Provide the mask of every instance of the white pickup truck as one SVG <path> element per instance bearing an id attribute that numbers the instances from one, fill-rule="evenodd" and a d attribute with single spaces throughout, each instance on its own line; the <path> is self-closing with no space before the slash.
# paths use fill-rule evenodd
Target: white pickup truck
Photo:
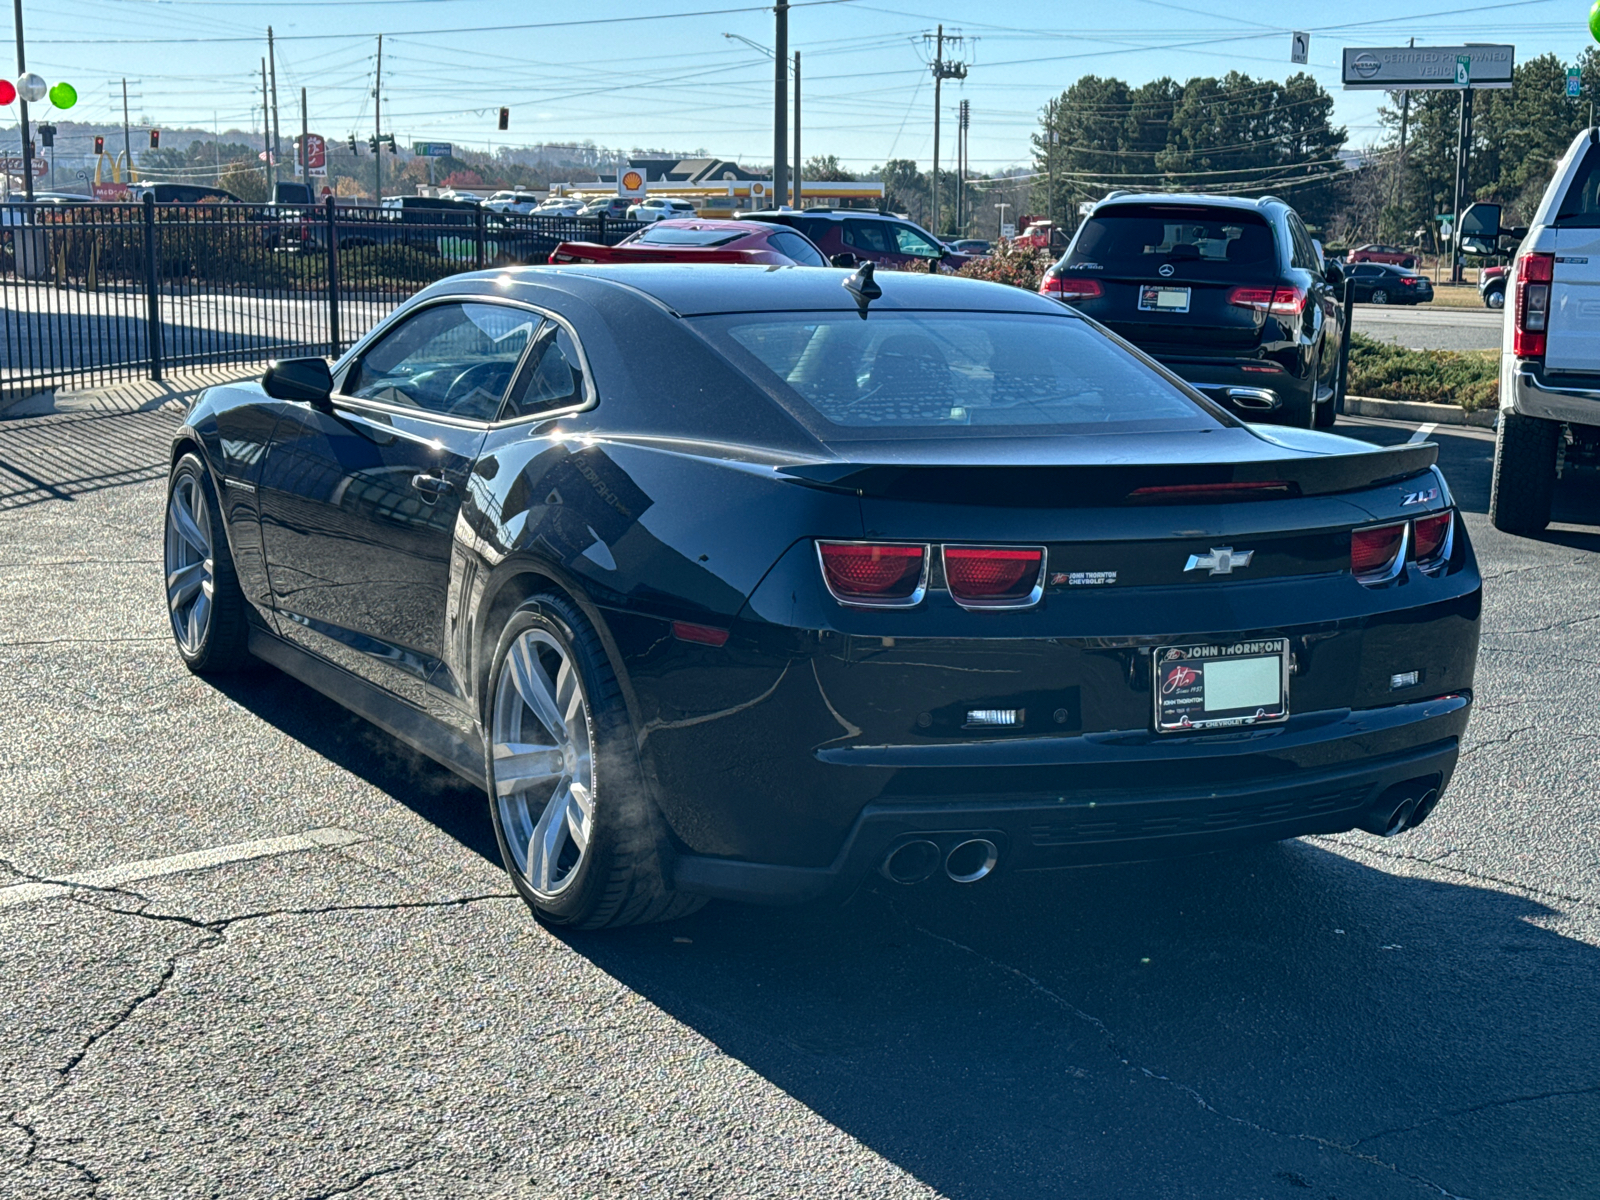
<path id="1" fill-rule="evenodd" d="M 1563 157 L 1528 229 L 1501 228 L 1499 205 L 1476 204 L 1462 216 L 1463 246 L 1492 249 L 1501 236 L 1523 238 L 1507 283 L 1500 377 L 1500 414 L 1490 506 L 1491 521 L 1499 530 L 1522 535 L 1536 534 L 1549 524 L 1556 480 L 1572 466 L 1600 463 L 1600 128 L 1580 133 Z"/>

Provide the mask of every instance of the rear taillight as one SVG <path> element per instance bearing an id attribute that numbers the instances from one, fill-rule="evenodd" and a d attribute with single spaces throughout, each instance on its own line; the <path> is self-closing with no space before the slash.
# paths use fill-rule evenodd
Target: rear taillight
<path id="1" fill-rule="evenodd" d="M 1412 557 L 1423 570 L 1437 569 L 1447 561 L 1450 555 L 1453 529 L 1453 509 L 1429 516 L 1417 518 L 1413 523 L 1412 544 Z"/>
<path id="2" fill-rule="evenodd" d="M 1409 526 L 1409 521 L 1355 530 L 1351 534 L 1351 571 L 1358 581 L 1368 585 L 1386 582 L 1398 575 L 1403 565 Z"/>
<path id="3" fill-rule="evenodd" d="M 1401 277 L 1401 285 L 1407 287 L 1416 287 L 1420 281 L 1416 278 L 1412 277 Z"/>
<path id="4" fill-rule="evenodd" d="M 1040 294 L 1066 301 L 1100 297 L 1104 293 L 1101 284 L 1094 280 L 1058 276 L 1047 273 L 1040 286 Z"/>
<path id="5" fill-rule="evenodd" d="M 818 541 L 818 552 L 825 583 L 834 597 L 842 603 L 865 607 L 910 607 L 919 603 L 925 594 L 929 548 L 924 544 L 894 544 Z"/>
<path id="6" fill-rule="evenodd" d="M 1523 358 L 1542 358 L 1546 351 L 1549 307 L 1554 258 L 1552 254 L 1529 253 L 1521 256 L 1516 262 L 1516 284 L 1514 304 L 1513 349 L 1515 356 Z"/>
<path id="7" fill-rule="evenodd" d="M 943 561 L 947 587 L 956 603 L 966 608 L 1016 608 L 1029 607 L 1037 603 L 1043 592 L 1045 552 L 1043 547 L 995 547 L 950 545 L 943 548 Z"/>
<path id="8" fill-rule="evenodd" d="M 1228 303 L 1234 305 L 1277 316 L 1297 316 L 1303 312 L 1308 298 L 1307 290 L 1296 287 L 1272 287 L 1240 286 L 1232 289 L 1228 295 Z"/>

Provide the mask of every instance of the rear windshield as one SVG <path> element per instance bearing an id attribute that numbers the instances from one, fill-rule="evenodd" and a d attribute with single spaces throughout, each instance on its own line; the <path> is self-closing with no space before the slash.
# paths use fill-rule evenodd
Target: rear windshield
<path id="1" fill-rule="evenodd" d="M 1557 226 L 1574 227 L 1600 227 L 1600 149 L 1590 146 L 1564 196 L 1554 222 Z"/>
<path id="2" fill-rule="evenodd" d="M 641 244 L 701 247 L 717 247 L 749 235 L 749 231 L 700 228 L 666 227 L 651 225 L 625 241 Z"/>
<path id="3" fill-rule="evenodd" d="M 1077 318 L 1042 314 L 927 312 L 840 313 L 729 314 L 695 319 L 695 326 L 754 379 L 772 391 L 799 420 L 827 440 L 985 434 L 1004 437 L 1072 431 L 1126 432 L 1215 428 L 1221 423 L 1180 389 L 1097 330 Z"/>
<path id="4" fill-rule="evenodd" d="M 1273 231 L 1261 216 L 1246 211 L 1189 206 L 1125 206 L 1103 210 L 1083 223 L 1063 262 L 1067 271 L 1148 277 L 1166 262 L 1179 267 L 1185 276 L 1223 280 L 1275 278 L 1278 266 Z"/>

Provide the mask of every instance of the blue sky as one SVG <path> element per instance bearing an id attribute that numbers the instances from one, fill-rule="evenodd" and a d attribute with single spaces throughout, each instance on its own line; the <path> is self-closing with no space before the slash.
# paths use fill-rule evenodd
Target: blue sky
<path id="1" fill-rule="evenodd" d="M 299 129 L 298 89 L 308 88 L 312 129 L 331 138 L 371 134 L 375 34 L 384 37 L 384 127 L 401 141 L 446 140 L 482 148 L 547 141 L 591 141 L 610 147 L 698 148 L 752 162 L 771 161 L 771 60 L 725 33 L 772 45 L 773 13 L 731 0 L 613 0 L 605 5 L 495 0 L 108 0 L 24 0 L 30 70 L 77 86 L 79 119 L 121 119 L 120 76 L 128 76 L 135 122 L 142 114 L 158 126 L 250 127 L 259 122 L 260 66 L 269 22 L 278 39 L 278 92 L 283 132 Z M 1376 134 L 1379 94 L 1338 91 L 1341 46 L 1485 42 L 1515 43 L 1519 60 L 1550 50 L 1572 60 L 1589 41 L 1586 6 L 1577 0 L 1505 0 L 1452 7 L 1437 0 L 1359 0 L 1307 4 L 1290 16 L 1284 4 L 1245 0 L 1210 6 L 1202 0 L 1050 0 L 1006 6 L 962 0 L 798 0 L 790 16 L 790 46 L 803 52 L 804 152 L 835 154 L 858 171 L 893 156 L 927 162 L 931 154 L 933 93 L 924 35 L 940 24 L 967 37 L 949 54 L 971 64 L 964 84 L 946 83 L 943 163 L 954 155 L 954 106 L 965 97 L 972 106 L 971 161 L 979 171 L 1026 163 L 1039 106 L 1083 74 L 1115 75 L 1132 81 L 1242 71 L 1262 78 L 1288 75 L 1291 28 L 1312 31 L 1310 71 L 1336 95 L 1336 114 L 1357 146 Z M 496 111 L 512 108 L 511 132 L 496 132 Z"/>

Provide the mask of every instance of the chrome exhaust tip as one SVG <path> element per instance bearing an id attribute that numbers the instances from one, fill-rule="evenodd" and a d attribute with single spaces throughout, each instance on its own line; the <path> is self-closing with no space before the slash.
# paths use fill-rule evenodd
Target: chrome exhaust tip
<path id="1" fill-rule="evenodd" d="M 939 868 L 941 856 L 939 848 L 934 842 L 923 839 L 904 842 L 890 851 L 885 857 L 879 868 L 880 875 L 892 882 L 906 886 L 914 885 L 927 879 Z"/>
<path id="2" fill-rule="evenodd" d="M 1281 400 L 1273 390 L 1264 388 L 1238 387 L 1228 387 L 1225 392 L 1227 399 L 1239 408 L 1255 412 L 1269 412 L 1281 407 Z"/>
<path id="3" fill-rule="evenodd" d="M 978 838 L 964 841 L 953 847 L 945 859 L 945 872 L 953 882 L 965 884 L 975 883 L 989 875 L 997 865 L 999 848 L 989 839 Z"/>

